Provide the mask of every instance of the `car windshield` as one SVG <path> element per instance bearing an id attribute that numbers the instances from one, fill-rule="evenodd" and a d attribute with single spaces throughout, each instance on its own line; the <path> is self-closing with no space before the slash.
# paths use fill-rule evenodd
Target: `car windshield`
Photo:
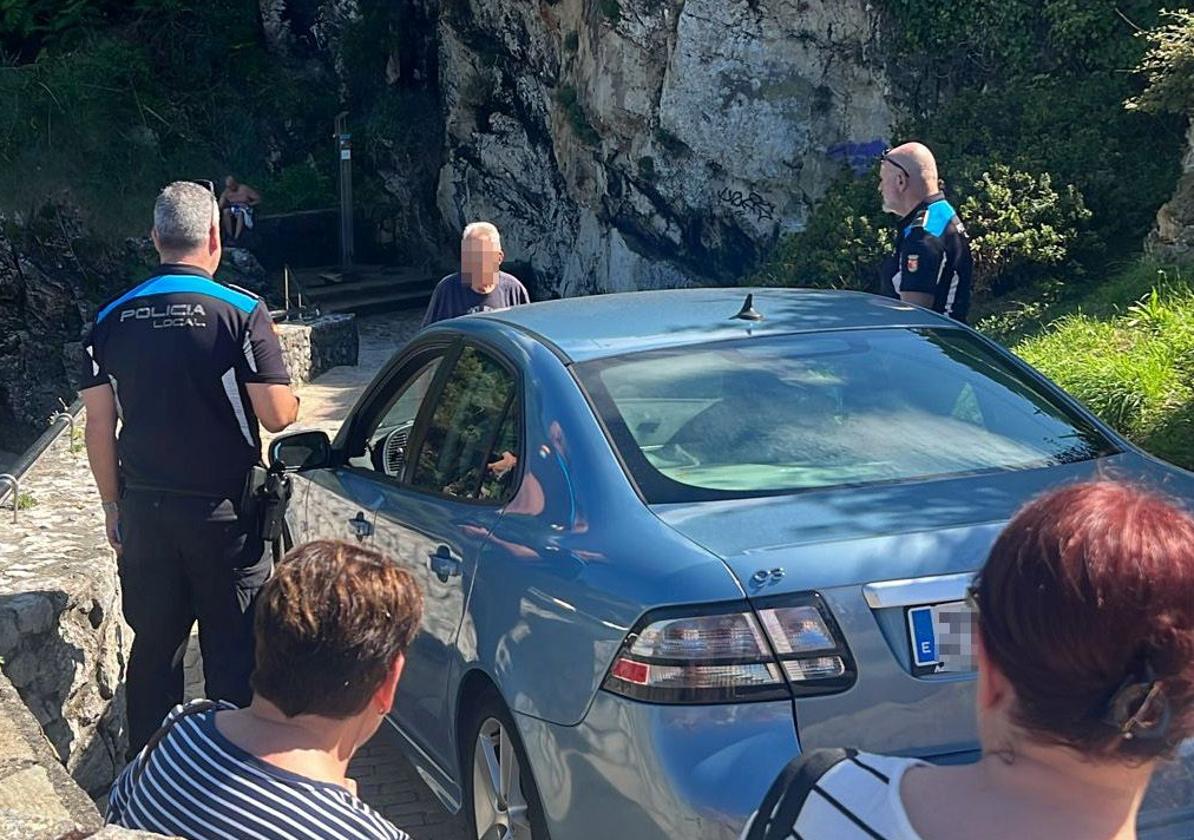
<path id="1" fill-rule="evenodd" d="M 1116 451 L 1097 429 L 981 341 L 962 330 L 885 329 L 778 336 L 638 353 L 579 364 L 577 371 L 630 472 L 650 503 L 762 495 L 826 487 L 1030 468 L 1091 459 Z"/>

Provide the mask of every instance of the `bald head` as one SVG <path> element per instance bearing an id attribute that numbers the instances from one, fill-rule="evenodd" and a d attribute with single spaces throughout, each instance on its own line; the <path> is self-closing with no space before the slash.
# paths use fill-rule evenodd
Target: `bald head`
<path id="1" fill-rule="evenodd" d="M 936 160 L 929 148 L 918 142 L 910 142 L 895 147 L 883 156 L 880 169 L 880 187 L 885 211 L 903 216 L 910 212 L 924 199 L 940 190 L 940 184 Z"/>

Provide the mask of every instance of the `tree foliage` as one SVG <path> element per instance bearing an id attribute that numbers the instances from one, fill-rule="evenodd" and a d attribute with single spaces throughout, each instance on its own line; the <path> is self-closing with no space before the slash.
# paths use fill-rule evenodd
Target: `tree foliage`
<path id="1" fill-rule="evenodd" d="M 1165 23 L 1143 34 L 1149 46 L 1148 51 L 1138 68 L 1147 80 L 1145 89 L 1127 102 L 1128 108 L 1153 113 L 1171 113 L 1185 115 L 1194 112 L 1194 13 L 1186 9 L 1165 13 Z"/>
<path id="2" fill-rule="evenodd" d="M 1155 113 L 1187 106 L 1184 84 L 1194 91 L 1194 40 L 1188 15 L 1170 15 L 1166 27 L 1145 39 L 1137 36 L 1138 28 L 1157 25 L 1160 18 L 1155 3 L 1144 0 L 977 0 L 947 5 L 930 0 L 882 0 L 894 49 L 891 66 L 908 117 L 895 128 L 893 142 L 916 138 L 934 150 L 949 196 L 972 234 L 979 288 L 1001 293 L 1023 283 L 1050 277 L 1070 279 L 1105 272 L 1107 261 L 1127 257 L 1138 248 L 1178 177 L 1181 143 L 1180 120 Z M 875 234 L 859 225 L 886 227 L 875 207 L 875 174 L 869 174 L 862 189 L 836 186 L 814 209 L 805 232 L 781 240 L 757 273 L 763 277 L 789 276 L 788 283 L 841 286 L 844 274 L 866 278 L 876 262 Z M 1137 110 L 1125 110 L 1124 101 L 1140 95 L 1141 81 L 1130 72 L 1153 46 L 1143 64 L 1151 82 Z"/>

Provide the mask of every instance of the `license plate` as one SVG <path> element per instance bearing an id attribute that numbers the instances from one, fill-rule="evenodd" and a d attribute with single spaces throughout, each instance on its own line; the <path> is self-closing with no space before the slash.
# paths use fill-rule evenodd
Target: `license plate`
<path id="1" fill-rule="evenodd" d="M 914 607 L 907 609 L 907 618 L 914 670 L 918 675 L 929 673 L 967 673 L 975 670 L 974 641 L 975 626 L 973 613 L 963 600 L 932 605 Z"/>

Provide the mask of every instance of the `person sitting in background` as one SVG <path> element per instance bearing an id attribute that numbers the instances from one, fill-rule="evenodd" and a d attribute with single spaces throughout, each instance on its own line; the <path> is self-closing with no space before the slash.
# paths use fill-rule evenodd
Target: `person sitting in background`
<path id="1" fill-rule="evenodd" d="M 282 561 L 262 592 L 255 617 L 256 655 L 251 705 L 241 710 L 226 702 L 199 701 L 175 708 L 156 735 L 113 784 L 107 814 L 108 823 L 197 840 L 322 839 L 333 840 L 405 840 L 409 837 L 356 797 L 356 785 L 345 773 L 354 753 L 376 732 L 392 705 L 404 662 L 404 653 L 419 628 L 423 609 L 422 594 L 412 576 L 374 551 L 343 542 L 317 541 L 296 548 Z"/>
<path id="2" fill-rule="evenodd" d="M 1021 510 L 1000 536 L 968 595 L 977 619 L 977 710 L 982 759 L 968 766 L 932 766 L 918 760 L 836 750 L 815 750 L 790 765 L 769 793 L 745 836 L 749 838 L 884 838 L 904 840 L 1047 838 L 1054 840 L 1130 840 L 1150 777 L 1160 761 L 1173 757 L 1184 739 L 1194 736 L 1194 518 L 1158 496 L 1127 485 L 1107 481 L 1072 485 L 1049 493 Z"/>
<path id="3" fill-rule="evenodd" d="M 225 187 L 219 198 L 219 202 L 225 234 L 233 241 L 237 241 L 246 228 L 252 229 L 254 225 L 253 215 L 255 206 L 262 200 L 260 194 L 250 186 L 240 183 L 233 175 L 228 175 L 225 180 Z"/>

